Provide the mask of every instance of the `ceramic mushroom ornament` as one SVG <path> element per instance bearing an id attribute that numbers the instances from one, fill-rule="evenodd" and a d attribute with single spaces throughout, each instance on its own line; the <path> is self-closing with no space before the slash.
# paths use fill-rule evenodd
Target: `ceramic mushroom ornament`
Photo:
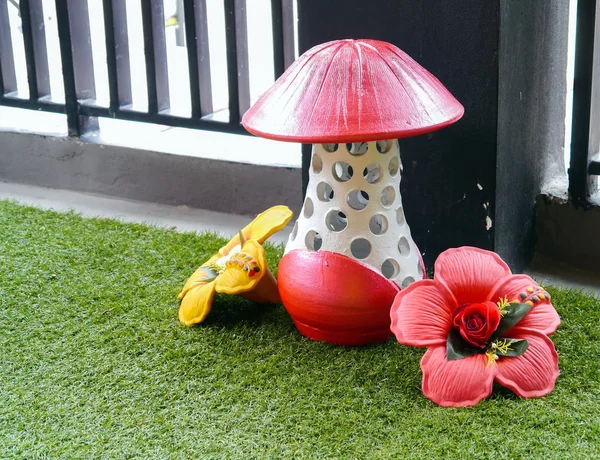
<path id="1" fill-rule="evenodd" d="M 464 108 L 437 79 L 394 45 L 382 41 L 346 39 L 321 44 L 304 53 L 244 115 L 243 124 L 248 131 L 259 136 L 278 140 L 313 144 L 309 181 L 304 206 L 291 234 L 278 273 L 280 292 L 284 305 L 302 333 L 312 338 L 340 344 L 363 344 L 387 339 L 389 332 L 389 309 L 397 291 L 424 277 L 423 263 L 404 216 L 400 188 L 402 170 L 397 139 L 431 132 L 454 123 L 463 115 Z"/>

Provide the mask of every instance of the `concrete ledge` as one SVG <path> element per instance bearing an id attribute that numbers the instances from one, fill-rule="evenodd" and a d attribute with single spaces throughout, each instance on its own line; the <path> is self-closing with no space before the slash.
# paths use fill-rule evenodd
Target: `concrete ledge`
<path id="1" fill-rule="evenodd" d="M 577 269 L 600 273 L 600 206 L 593 206 L 588 209 L 578 209 L 569 201 L 556 199 L 545 195 L 539 195 L 536 201 L 536 252 L 533 266 L 538 266 L 548 260 L 570 266 Z"/>
<path id="2" fill-rule="evenodd" d="M 179 231 L 197 232 L 214 231 L 225 237 L 232 237 L 250 222 L 251 218 L 244 216 L 192 208 L 185 206 L 170 206 L 98 196 L 80 192 L 53 189 L 20 184 L 0 182 L 0 199 L 14 200 L 22 204 L 63 212 L 74 211 L 85 217 L 96 217 L 111 218 L 126 222 L 137 222 L 167 228 L 175 228 Z M 286 227 L 272 236 L 269 241 L 275 243 L 286 243 L 293 226 L 293 220 Z"/>
<path id="3" fill-rule="evenodd" d="M 85 142 L 77 139 L 28 133 L 0 132 L 0 180 L 53 188 L 72 190 L 133 200 L 176 206 L 186 206 L 248 216 L 252 216 L 271 206 L 278 204 L 286 205 L 298 214 L 302 204 L 302 191 L 301 170 L 297 168 L 244 164 L 212 159 L 162 153 L 131 148 Z"/>

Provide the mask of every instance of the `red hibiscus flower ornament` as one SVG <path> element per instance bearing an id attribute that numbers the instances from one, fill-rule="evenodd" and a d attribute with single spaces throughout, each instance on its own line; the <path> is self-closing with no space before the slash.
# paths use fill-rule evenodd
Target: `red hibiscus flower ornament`
<path id="1" fill-rule="evenodd" d="M 558 356 L 552 341 L 547 337 L 560 326 L 560 318 L 551 303 L 550 295 L 527 275 L 513 275 L 504 261 L 496 253 L 470 247 L 462 247 L 444 251 L 435 262 L 435 278 L 416 281 L 397 295 L 391 309 L 392 330 L 400 344 L 429 348 L 420 362 L 423 374 L 422 387 L 424 395 L 438 405 L 460 407 L 474 405 L 491 394 L 494 381 L 510 389 L 520 397 L 527 398 L 544 396 L 552 391 L 559 373 Z"/>

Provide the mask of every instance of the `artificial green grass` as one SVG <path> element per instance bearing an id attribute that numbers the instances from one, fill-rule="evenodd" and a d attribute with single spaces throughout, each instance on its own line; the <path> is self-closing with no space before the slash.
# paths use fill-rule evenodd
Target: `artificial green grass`
<path id="1" fill-rule="evenodd" d="M 543 399 L 523 400 L 498 387 L 492 397 L 473 408 L 451 409 L 437 407 L 421 394 L 419 360 L 425 350 L 401 346 L 391 338 L 386 344 L 359 348 L 331 346 L 302 338 L 281 306 L 258 306 L 235 297 L 217 297 L 211 313 L 203 326 L 188 328 L 178 324 L 176 295 L 191 272 L 226 241 L 212 234 L 199 235 L 35 209 L 0 200 L 0 458 L 268 458 L 334 457 L 343 458 L 433 457 L 461 458 L 578 458 L 598 456 L 600 432 L 600 310 L 598 300 L 576 291 L 548 288 L 563 323 L 553 338 L 560 355 L 561 373 L 555 391 Z M 283 248 L 267 246 L 273 270 Z"/>

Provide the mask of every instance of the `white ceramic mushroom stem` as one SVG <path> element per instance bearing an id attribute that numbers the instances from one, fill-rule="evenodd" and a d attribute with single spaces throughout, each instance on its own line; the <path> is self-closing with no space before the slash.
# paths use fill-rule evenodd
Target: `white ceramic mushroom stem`
<path id="1" fill-rule="evenodd" d="M 313 146 L 311 164 L 305 202 L 286 246 L 286 253 L 294 249 L 325 250 L 339 253 L 356 259 L 373 267 L 402 287 L 423 278 L 421 260 L 404 215 L 400 191 L 401 165 L 397 140 L 365 142 L 342 144 L 317 144 Z"/>

